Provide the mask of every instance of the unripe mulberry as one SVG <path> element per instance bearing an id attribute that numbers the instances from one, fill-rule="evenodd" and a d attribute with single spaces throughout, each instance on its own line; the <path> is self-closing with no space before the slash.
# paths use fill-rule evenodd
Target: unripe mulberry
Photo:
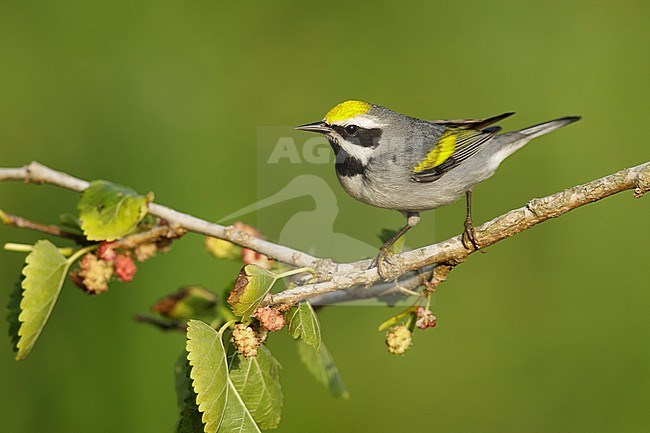
<path id="1" fill-rule="evenodd" d="M 75 282 L 75 284 L 83 290 L 91 294 L 98 294 L 108 290 L 108 282 L 113 274 L 113 268 L 112 263 L 100 259 L 94 254 L 88 253 L 79 261 L 79 269 L 70 274 L 71 279 Z"/>
<path id="2" fill-rule="evenodd" d="M 399 355 L 403 355 L 408 348 L 412 345 L 412 336 L 410 330 L 404 325 L 397 325 L 390 329 L 386 336 L 386 344 L 388 348 L 388 353 Z"/>
<path id="3" fill-rule="evenodd" d="M 155 256 L 158 250 L 158 247 L 156 243 L 146 243 L 144 244 L 140 244 L 135 247 L 133 251 L 135 257 L 138 262 L 143 262 Z"/>
<path id="4" fill-rule="evenodd" d="M 260 347 L 261 343 L 258 338 L 256 332 L 251 328 L 241 323 L 235 325 L 232 335 L 233 337 L 233 343 L 241 355 L 245 358 L 249 358 L 257 356 L 257 349 Z"/>

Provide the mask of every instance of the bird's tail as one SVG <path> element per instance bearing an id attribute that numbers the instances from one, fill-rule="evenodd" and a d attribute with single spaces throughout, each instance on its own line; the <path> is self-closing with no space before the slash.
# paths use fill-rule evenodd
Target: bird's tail
<path id="1" fill-rule="evenodd" d="M 525 135 L 529 140 L 548 133 L 581 119 L 581 116 L 569 116 L 553 120 L 529 127 L 518 131 L 518 133 Z"/>
<path id="2" fill-rule="evenodd" d="M 548 133 L 581 119 L 579 116 L 568 116 L 538 124 L 540 125 L 530 126 L 521 130 L 498 135 L 491 140 L 486 150 L 491 154 L 488 160 L 488 167 L 494 172 L 502 161 L 523 147 L 532 139 Z"/>
<path id="3" fill-rule="evenodd" d="M 525 128 L 521 130 L 498 135 L 492 139 L 489 145 L 489 151 L 491 155 L 489 159 L 489 165 L 492 170 L 496 170 L 503 160 L 524 146 L 532 139 L 548 133 L 581 119 L 579 116 L 568 116 Z"/>

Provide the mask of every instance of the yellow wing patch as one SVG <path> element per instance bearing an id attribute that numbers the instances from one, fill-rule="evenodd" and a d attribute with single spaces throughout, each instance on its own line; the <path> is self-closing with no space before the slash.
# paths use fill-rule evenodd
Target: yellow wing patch
<path id="1" fill-rule="evenodd" d="M 329 124 L 344 120 L 367 113 L 371 107 L 370 103 L 356 100 L 348 100 L 337 105 L 328 112 L 325 117 L 325 121 Z"/>
<path id="2" fill-rule="evenodd" d="M 436 167 L 441 164 L 452 155 L 456 147 L 457 130 L 450 129 L 446 129 L 436 144 L 423 160 L 418 163 L 413 169 L 413 173 L 419 173 Z"/>

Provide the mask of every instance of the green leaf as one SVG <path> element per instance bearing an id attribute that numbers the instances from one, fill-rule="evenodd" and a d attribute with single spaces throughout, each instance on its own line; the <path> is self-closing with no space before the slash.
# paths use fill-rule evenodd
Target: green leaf
<path id="1" fill-rule="evenodd" d="M 65 227 L 67 231 L 73 231 L 82 235 L 81 224 L 77 216 L 67 213 L 59 215 L 59 219 L 61 226 Z"/>
<path id="2" fill-rule="evenodd" d="M 313 347 L 307 344 L 302 341 L 298 341 L 298 353 L 301 360 L 316 380 L 325 386 L 334 397 L 348 399 L 349 394 L 344 385 L 343 381 L 331 355 L 325 344 L 321 341 L 320 351 L 316 351 Z"/>
<path id="3" fill-rule="evenodd" d="M 200 413 L 196 404 L 196 394 L 191 386 L 190 373 L 191 368 L 187 359 L 187 353 L 185 349 L 177 361 L 174 369 L 177 398 L 180 414 L 180 419 L 177 431 L 179 433 L 201 433 L 204 431 L 201 413 Z"/>
<path id="4" fill-rule="evenodd" d="M 229 376 L 226 355 L 221 335 L 207 324 L 197 320 L 190 320 L 188 324 L 187 341 L 188 360 L 191 367 L 190 375 L 193 392 L 189 393 L 185 400 L 187 402 L 182 411 L 178 431 L 184 433 L 195 432 L 199 427 L 196 411 L 191 404 L 198 405 L 198 411 L 202 413 L 202 421 L 205 433 L 247 433 L 260 432 L 250 412 Z M 242 372 L 235 372 L 238 381 L 244 377 Z M 247 385 L 242 387 L 247 390 Z"/>
<path id="5" fill-rule="evenodd" d="M 415 315 L 418 307 L 416 306 L 410 306 L 396 315 L 392 316 L 388 319 L 380 324 L 377 331 L 383 331 L 391 327 L 396 324 L 408 315 Z"/>
<path id="6" fill-rule="evenodd" d="M 151 307 L 151 311 L 172 319 L 187 319 L 191 318 L 198 319 L 202 319 L 207 322 L 214 318 L 217 314 L 216 310 L 219 299 L 217 295 L 201 286 L 184 286 L 175 292 L 160 299 Z"/>
<path id="7" fill-rule="evenodd" d="M 146 214 L 143 218 L 143 219 L 139 221 L 138 226 L 140 230 L 148 230 L 152 228 L 158 223 L 158 219 L 157 217 L 150 214 Z M 147 201 L 151 201 L 152 196 Z"/>
<path id="8" fill-rule="evenodd" d="M 147 198 L 138 194 L 130 188 L 102 180 L 92 181 L 88 188 L 83 191 L 78 207 L 82 230 L 87 238 L 92 241 L 113 241 L 131 232 L 146 214 L 147 210 Z"/>
<path id="9" fill-rule="evenodd" d="M 377 235 L 381 242 L 384 243 L 388 241 L 391 238 L 397 233 L 397 231 L 390 229 L 383 228 L 380 233 Z"/>
<path id="10" fill-rule="evenodd" d="M 179 433 L 204 433 L 204 425 L 202 421 L 201 415 L 195 402 L 191 401 L 191 398 L 195 398 L 197 395 L 192 392 L 188 399 L 187 405 L 182 409 L 179 424 L 177 431 Z"/>
<path id="11" fill-rule="evenodd" d="M 252 416 L 231 380 L 228 378 L 228 395 L 226 407 L 222 423 L 218 431 L 220 433 L 261 433 Z"/>
<path id="12" fill-rule="evenodd" d="M 242 260 L 242 255 L 243 247 L 234 244 L 228 241 L 209 236 L 205 238 L 204 245 L 208 252 L 217 259 L 232 260 Z"/>
<path id="13" fill-rule="evenodd" d="M 191 387 L 191 381 L 189 375 L 191 368 L 187 356 L 186 350 L 184 350 L 178 358 L 174 366 L 175 387 L 177 399 L 177 403 L 179 410 L 183 410 L 187 398 L 190 393 L 190 390 L 193 395 L 193 391 Z"/>
<path id="14" fill-rule="evenodd" d="M 22 286 L 22 278 L 15 286 L 10 295 L 10 299 L 6 309 L 9 328 L 8 329 L 13 351 L 17 353 L 18 349 L 17 344 L 19 340 L 19 334 L 18 334 L 21 324 L 19 320 L 20 310 L 20 305 L 23 291 Z"/>
<path id="15" fill-rule="evenodd" d="M 391 252 L 397 254 L 403 252 L 404 247 L 406 240 L 406 235 L 403 235 L 395 241 L 391 246 Z M 382 243 L 385 243 L 395 235 L 397 234 L 397 231 L 388 229 L 382 229 L 381 233 L 378 236 Z"/>
<path id="16" fill-rule="evenodd" d="M 231 306 L 233 313 L 244 321 L 248 319 L 268 293 L 276 280 L 275 274 L 254 264 L 250 264 L 243 267 L 227 300 Z"/>
<path id="17" fill-rule="evenodd" d="M 266 347 L 261 346 L 256 357 L 247 359 L 235 351 L 229 357 L 229 372 L 231 380 L 256 423 L 263 429 L 269 429 L 276 428 L 280 422 L 283 397 L 279 378 L 280 364 Z"/>
<path id="18" fill-rule="evenodd" d="M 314 349 L 318 351 L 320 347 L 321 340 L 320 325 L 316 314 L 308 301 L 302 301 L 288 313 L 289 328 L 289 332 L 295 339 L 300 338 L 306 343 L 314 347 Z"/>
<path id="19" fill-rule="evenodd" d="M 221 337 L 215 330 L 205 323 L 197 320 L 190 320 L 188 324 L 186 348 L 188 352 L 188 359 L 191 366 L 191 376 L 193 389 L 197 393 L 196 401 L 199 411 L 203 413 L 202 420 L 205 425 L 205 433 L 216 433 L 224 417 L 226 409 L 226 403 L 228 396 L 228 374 L 225 349 Z"/>
<path id="20" fill-rule="evenodd" d="M 22 283 L 23 297 L 20 305 L 21 311 L 19 318 L 21 325 L 18 332 L 19 340 L 16 346 L 18 350 L 16 360 L 24 359 L 31 350 L 43 329 L 58 297 L 69 267 L 72 262 L 66 259 L 52 243 L 46 240 L 41 240 L 36 243 L 33 250 L 26 258 L 26 265 L 22 271 L 25 278 Z"/>

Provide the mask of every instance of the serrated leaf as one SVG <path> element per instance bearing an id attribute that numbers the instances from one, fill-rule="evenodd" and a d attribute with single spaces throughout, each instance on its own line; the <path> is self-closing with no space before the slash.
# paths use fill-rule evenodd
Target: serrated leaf
<path id="1" fill-rule="evenodd" d="M 32 252 L 26 257 L 26 264 L 22 272 L 25 277 L 22 283 L 23 297 L 20 305 L 21 311 L 19 318 L 21 325 L 18 332 L 19 338 L 17 349 L 16 360 L 24 359 L 31 350 L 43 329 L 58 297 L 69 267 L 71 263 L 66 259 L 52 243 L 46 240 L 40 240 L 35 245 Z"/>
<path id="2" fill-rule="evenodd" d="M 19 340 L 19 334 L 18 334 L 21 324 L 19 320 L 20 311 L 20 305 L 22 297 L 22 277 L 21 280 L 16 284 L 11 292 L 9 302 L 7 305 L 7 321 L 9 326 L 8 329 L 13 351 L 17 353 L 18 349 L 17 344 Z"/>
<path id="3" fill-rule="evenodd" d="M 92 181 L 88 188 L 83 191 L 81 199 L 78 204 L 79 216 L 84 234 L 90 241 L 113 241 L 131 232 L 146 214 L 147 210 L 147 198 L 138 194 L 130 188 L 102 180 Z"/>
<path id="4" fill-rule="evenodd" d="M 349 394 L 344 385 L 342 378 L 326 345 L 322 341 L 320 347 L 320 351 L 317 351 L 311 346 L 302 341 L 298 341 L 298 353 L 301 360 L 306 366 L 308 370 L 316 379 L 320 383 L 324 385 L 334 397 L 348 399 Z"/>
<path id="5" fill-rule="evenodd" d="M 229 378 L 228 383 L 228 397 L 223 419 L 218 431 L 220 433 L 261 433 L 261 431 L 255 422 L 250 412 L 231 380 Z"/>
<path id="6" fill-rule="evenodd" d="M 191 386 L 191 381 L 189 375 L 191 368 L 187 356 L 186 350 L 183 351 L 178 358 L 174 366 L 175 389 L 177 398 L 177 404 L 180 412 L 184 408 L 186 400 L 192 389 Z"/>
<path id="7" fill-rule="evenodd" d="M 320 347 L 321 340 L 320 325 L 317 315 L 308 301 L 302 301 L 288 313 L 289 328 L 289 332 L 295 339 L 300 338 L 306 343 L 314 347 L 318 351 Z"/>
<path id="8" fill-rule="evenodd" d="M 199 410 L 202 414 L 202 421 L 205 425 L 205 433 L 216 433 L 225 415 L 228 392 L 228 375 L 225 349 L 220 335 L 215 330 L 205 323 L 197 320 L 190 320 L 188 324 L 186 348 L 188 352 L 188 359 L 191 366 L 191 377 L 193 390 L 197 395 L 196 400 Z"/>
<path id="9" fill-rule="evenodd" d="M 177 398 L 180 414 L 180 418 L 177 430 L 178 433 L 202 433 L 204 430 L 204 425 L 202 421 L 202 416 L 196 404 L 196 395 L 191 386 L 190 371 L 190 366 L 187 357 L 187 353 L 185 349 L 175 364 L 174 370 Z"/>
<path id="10" fill-rule="evenodd" d="M 227 300 L 231 306 L 233 313 L 244 321 L 250 318 L 250 316 L 269 292 L 276 280 L 275 274 L 254 264 L 250 264 L 243 267 Z"/>
<path id="11" fill-rule="evenodd" d="M 204 425 L 202 421 L 201 415 L 196 404 L 192 401 L 188 401 L 187 405 L 182 409 L 179 423 L 177 431 L 179 433 L 204 433 Z M 193 392 L 190 397 L 197 397 Z"/>
<path id="12" fill-rule="evenodd" d="M 229 357 L 229 372 L 230 378 L 254 420 L 261 429 L 272 429 L 277 427 L 280 421 L 283 402 L 283 397 L 279 378 L 280 364 L 266 347 L 262 346 L 258 350 L 258 356 L 247 359 L 234 350 Z"/>
<path id="13" fill-rule="evenodd" d="M 256 433 L 260 431 L 237 390 L 231 380 L 228 377 L 227 382 L 228 395 L 223 415 L 218 424 L 217 433 Z M 196 403 L 197 395 L 190 385 L 181 410 L 180 420 L 177 431 L 179 433 L 192 433 L 213 432 L 202 422 L 202 415 Z"/>

